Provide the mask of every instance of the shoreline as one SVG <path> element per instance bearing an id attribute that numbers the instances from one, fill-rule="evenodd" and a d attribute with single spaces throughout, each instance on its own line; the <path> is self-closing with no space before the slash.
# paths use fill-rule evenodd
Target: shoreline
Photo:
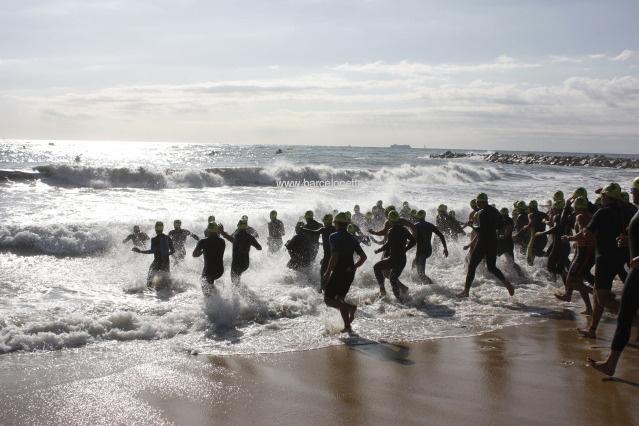
<path id="1" fill-rule="evenodd" d="M 18 354 L 4 358 L 0 366 L 0 377 L 5 385 L 0 392 L 0 407 L 5 415 L 6 424 L 42 423 L 49 424 L 213 424 L 390 424 L 604 424 L 639 424 L 639 412 L 635 405 L 639 394 L 639 346 L 633 343 L 625 352 L 614 380 L 609 380 L 587 365 L 585 356 L 589 353 L 596 357 L 606 355 L 615 321 L 607 315 L 601 325 L 599 340 L 593 341 L 578 337 L 574 327 L 584 319 L 551 318 L 538 324 L 507 327 L 475 336 L 442 338 L 408 343 L 344 338 L 346 344 L 311 350 L 271 354 L 190 356 L 172 349 L 156 350 L 153 342 L 108 345 L 100 348 L 34 355 Z M 30 361 L 39 366 L 37 374 L 30 374 Z"/>

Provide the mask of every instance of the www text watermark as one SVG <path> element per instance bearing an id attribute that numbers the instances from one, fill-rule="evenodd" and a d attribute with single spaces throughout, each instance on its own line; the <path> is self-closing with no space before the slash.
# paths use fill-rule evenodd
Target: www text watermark
<path id="1" fill-rule="evenodd" d="M 288 188 L 296 188 L 300 187 L 315 188 L 322 188 L 342 186 L 359 186 L 359 180 L 337 180 L 333 179 L 327 180 L 311 180 L 303 179 L 301 180 L 277 180 L 276 183 L 277 187 Z"/>

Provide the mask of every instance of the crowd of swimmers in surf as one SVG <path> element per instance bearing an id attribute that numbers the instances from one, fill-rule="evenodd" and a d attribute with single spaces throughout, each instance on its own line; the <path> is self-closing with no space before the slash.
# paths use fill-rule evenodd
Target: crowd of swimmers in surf
<path id="1" fill-rule="evenodd" d="M 630 337 L 631 327 L 639 305 L 639 178 L 635 178 L 630 189 L 633 198 L 615 182 L 596 190 L 597 198 L 591 203 L 586 188 L 577 188 L 568 199 L 558 190 L 546 206 L 540 206 L 536 200 L 514 202 L 511 216 L 508 208 L 497 209 L 483 192 L 470 202 L 471 213 L 463 223 L 444 205 L 438 206 L 435 224 L 426 221 L 426 211 L 413 209 L 405 201 L 399 210 L 380 201 L 365 215 L 356 204 L 353 213 L 333 211 L 324 215 L 321 223 L 315 220 L 313 211 L 307 211 L 295 225 L 293 237 L 284 244 L 285 228 L 276 211 L 270 211 L 267 242 L 269 253 L 278 253 L 284 246 L 290 255 L 287 267 L 297 270 L 313 265 L 319 252 L 320 240 L 323 248 L 318 289 L 323 294 L 326 305 L 340 311 L 344 324 L 343 332 L 350 332 L 357 307 L 345 300 L 357 270 L 368 259 L 360 244 L 381 246 L 373 252 L 382 254 L 373 267 L 381 297 L 386 295 L 385 280 L 389 281 L 393 294 L 402 302 L 408 297 L 408 287 L 399 280 L 407 261 L 407 252 L 415 247 L 413 265 L 422 284 L 433 282 L 425 273 L 426 260 L 433 254 L 432 235 L 438 236 L 444 256 L 448 257 L 447 240 L 456 240 L 469 230 L 466 280 L 459 297 L 468 297 L 478 265 L 484 260 L 488 269 L 513 297 L 515 288 L 496 265 L 496 258 L 503 255 L 519 275 L 524 273 L 515 262 L 515 250 L 519 249 L 531 266 L 536 257 L 545 257 L 548 271 L 562 278 L 565 290 L 554 296 L 563 301 L 570 301 L 575 290 L 581 295 L 589 321 L 588 328 L 578 330 L 583 337 L 594 338 L 605 309 L 617 314 L 617 325 L 609 357 L 603 361 L 590 360 L 593 367 L 612 376 L 620 356 Z M 249 266 L 250 247 L 262 250 L 257 232 L 248 225 L 248 217 L 242 216 L 231 235 L 210 215 L 203 239 L 181 227 L 181 220 L 174 220 L 174 229 L 165 236 L 163 222 L 156 222 L 150 249 L 143 249 L 149 237 L 138 228 L 122 242 L 133 241 L 135 252 L 155 255 L 149 270 L 148 286 L 161 285 L 157 277 L 170 272 L 170 255 L 179 260 L 186 256 L 185 242 L 189 236 L 197 241 L 193 257 L 205 256 L 202 277 L 205 295 L 215 291 L 215 283 L 224 273 L 223 257 L 227 241 L 232 244 L 231 280 L 236 285 Z M 612 288 L 616 276 L 625 283 L 620 301 L 615 298 Z"/>

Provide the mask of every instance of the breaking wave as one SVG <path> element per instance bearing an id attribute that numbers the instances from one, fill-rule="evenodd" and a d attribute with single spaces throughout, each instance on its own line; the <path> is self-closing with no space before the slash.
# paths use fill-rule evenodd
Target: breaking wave
<path id="1" fill-rule="evenodd" d="M 0 227 L 0 251 L 6 251 L 18 254 L 42 254 L 62 256 L 79 256 L 95 254 L 109 250 L 114 244 L 113 238 L 109 232 L 101 228 L 76 225 L 52 225 L 19 227 L 13 226 Z"/>

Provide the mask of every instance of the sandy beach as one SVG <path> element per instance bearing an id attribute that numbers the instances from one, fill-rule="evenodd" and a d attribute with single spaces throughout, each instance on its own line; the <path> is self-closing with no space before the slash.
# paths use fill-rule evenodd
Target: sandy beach
<path id="1" fill-rule="evenodd" d="M 138 344 L 116 343 L 91 350 L 4 355 L 0 364 L 2 424 L 288 424 L 567 424 L 630 425 L 639 424 L 639 348 L 634 344 L 625 352 L 615 380 L 609 380 L 586 365 L 586 354 L 599 355 L 606 352 L 615 325 L 610 318 L 601 327 L 601 338 L 595 342 L 576 337 L 574 319 L 550 319 L 538 325 L 513 327 L 474 337 L 442 339 L 408 344 L 375 342 L 356 337 L 345 339 L 346 345 L 311 351 L 241 356 L 190 355 L 156 348 L 153 343 Z"/>

